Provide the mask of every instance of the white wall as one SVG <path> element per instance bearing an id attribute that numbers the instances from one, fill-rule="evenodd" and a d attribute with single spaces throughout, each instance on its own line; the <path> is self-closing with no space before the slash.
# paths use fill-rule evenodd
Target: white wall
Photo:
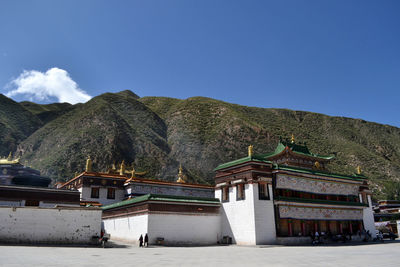
<path id="1" fill-rule="evenodd" d="M 2 242 L 21 243 L 56 243 L 79 244 L 87 244 L 91 242 L 91 237 L 100 235 L 101 225 L 101 210 L 93 208 L 49 208 L 27 207 L 0 207 L 0 239 Z"/>
<path id="2" fill-rule="evenodd" d="M 239 245 L 255 245 L 256 243 L 255 225 L 254 204 L 254 186 L 249 184 L 245 184 L 245 200 L 236 200 L 236 187 L 229 187 L 229 202 L 222 202 L 221 213 L 221 221 L 222 225 L 221 231 L 222 237 L 227 235 L 231 237 L 233 242 Z M 215 189 L 215 197 L 221 199 L 221 189 Z"/>
<path id="3" fill-rule="evenodd" d="M 124 217 L 120 217 L 108 219 L 103 220 L 104 225 L 104 229 L 105 229 L 107 233 L 111 234 L 111 239 L 117 240 L 121 240 L 136 243 L 138 243 L 139 236 L 143 234 L 143 238 L 146 233 L 148 233 L 148 215 L 147 214 L 143 215 Z"/>
<path id="4" fill-rule="evenodd" d="M 210 214 L 205 215 L 171 214 L 153 214 L 149 213 L 149 229 L 149 244 L 155 244 L 158 236 L 164 238 L 164 245 L 216 245 L 220 238 L 220 227 L 221 223 L 219 214 L 212 215 Z"/>
<path id="5" fill-rule="evenodd" d="M 270 200 L 259 200 L 258 191 L 258 184 L 253 184 L 254 198 L 254 210 L 255 220 L 256 242 L 257 245 L 264 244 L 274 244 L 276 241 L 276 233 L 275 220 L 273 198 L 273 194 L 271 185 L 268 185 Z"/>
<path id="6" fill-rule="evenodd" d="M 24 206 L 25 204 L 25 200 L 14 200 L 16 201 L 8 200 L 0 200 L 0 206 L 15 207 L 20 206 Z"/>
<path id="7" fill-rule="evenodd" d="M 115 199 L 108 199 L 107 196 L 107 187 L 92 186 L 92 187 L 99 188 L 99 198 L 91 198 L 91 187 L 85 186 L 79 189 L 81 193 L 81 200 L 84 201 L 96 201 L 104 205 L 107 205 L 122 201 L 125 197 L 125 190 L 117 188 L 115 188 Z"/>
<path id="8" fill-rule="evenodd" d="M 376 236 L 376 230 L 374 221 L 374 217 L 373 213 L 372 206 L 371 196 L 369 195 L 367 196 L 368 200 L 369 207 L 364 208 L 363 211 L 363 221 L 365 230 L 370 232 L 372 236 L 372 238 L 375 238 Z"/>

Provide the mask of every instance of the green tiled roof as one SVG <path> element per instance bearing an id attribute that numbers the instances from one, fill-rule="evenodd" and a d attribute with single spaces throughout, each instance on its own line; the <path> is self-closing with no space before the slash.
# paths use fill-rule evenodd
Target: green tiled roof
<path id="1" fill-rule="evenodd" d="M 214 170 L 215 171 L 229 167 L 247 162 L 254 161 L 259 162 L 270 163 L 272 162 L 263 159 L 256 155 L 255 156 L 249 157 L 249 156 L 232 161 L 218 165 Z"/>
<path id="2" fill-rule="evenodd" d="M 291 143 L 291 142 L 281 140 L 278 144 L 275 150 L 275 151 L 265 154 L 259 156 L 265 159 L 267 159 L 279 154 L 285 150 L 286 146 L 288 146 L 291 150 L 294 153 L 307 156 L 326 160 L 329 160 L 334 158 L 334 156 L 325 156 L 317 154 L 311 153 L 308 148 L 306 144 Z"/>
<path id="3" fill-rule="evenodd" d="M 290 197 L 279 197 L 274 200 L 282 201 L 293 202 L 306 203 L 325 204 L 335 205 L 354 206 L 368 206 L 367 204 L 356 202 L 339 201 L 327 200 L 313 199 L 309 199 Z"/>
<path id="4" fill-rule="evenodd" d="M 292 143 L 288 141 L 283 141 L 281 140 L 274 151 L 269 153 L 263 154 L 254 155 L 250 157 L 249 156 L 232 161 L 218 165 L 214 170 L 215 171 L 229 167 L 239 164 L 251 161 L 257 161 L 267 163 L 272 163 L 268 159 L 281 153 L 285 150 L 287 145 L 294 153 L 311 157 L 318 159 L 329 160 L 334 158 L 334 156 L 324 156 L 316 154 L 310 152 L 306 144 L 302 144 Z"/>
<path id="5" fill-rule="evenodd" d="M 107 210 L 111 209 L 141 202 L 146 201 L 152 201 L 183 202 L 187 203 L 210 204 L 218 204 L 220 203 L 219 199 L 215 198 L 205 198 L 197 197 L 175 196 L 167 195 L 151 194 L 146 194 L 146 195 L 135 197 L 131 199 L 119 202 L 105 206 L 102 207 L 102 210 Z"/>
<path id="6" fill-rule="evenodd" d="M 275 164 L 273 169 L 278 170 L 285 170 L 297 172 L 302 173 L 311 174 L 328 177 L 336 178 L 353 180 L 358 181 L 363 181 L 368 178 L 363 175 L 353 175 L 353 176 L 338 174 L 333 173 L 329 173 L 318 171 L 306 169 L 298 168 L 296 167 L 279 165 Z"/>

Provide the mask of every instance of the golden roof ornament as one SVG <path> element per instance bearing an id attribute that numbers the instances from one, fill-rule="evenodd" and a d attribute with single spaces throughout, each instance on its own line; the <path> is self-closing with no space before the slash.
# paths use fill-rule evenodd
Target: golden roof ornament
<path id="1" fill-rule="evenodd" d="M 125 161 L 123 160 L 121 164 L 119 173 L 120 175 L 124 175 L 125 173 Z"/>
<path id="2" fill-rule="evenodd" d="M 293 133 L 291 136 L 291 142 L 292 144 L 295 143 L 295 138 Z"/>
<path id="3" fill-rule="evenodd" d="M 0 160 L 0 164 L 16 164 L 20 163 L 20 159 L 19 157 L 13 160 L 12 156 L 12 152 L 10 152 L 8 156 L 8 157 L 1 158 Z"/>
<path id="4" fill-rule="evenodd" d="M 321 164 L 317 161 L 316 160 L 315 164 L 314 164 L 317 169 L 320 169 L 321 168 Z"/>
<path id="5" fill-rule="evenodd" d="M 362 171 L 361 168 L 361 166 L 357 166 L 356 171 L 357 169 L 357 174 L 359 174 L 360 175 Z"/>
<path id="6" fill-rule="evenodd" d="M 248 148 L 248 157 L 252 157 L 254 153 L 253 149 L 253 145 L 249 145 Z"/>
<path id="7" fill-rule="evenodd" d="M 183 169 L 181 164 L 180 163 L 178 175 L 178 180 L 177 178 L 176 182 L 181 183 L 185 183 L 185 179 L 184 181 L 185 175 L 183 173 Z"/>
<path id="8" fill-rule="evenodd" d="M 92 161 L 90 157 L 90 155 L 89 155 L 86 162 L 86 166 L 85 171 L 88 172 L 92 172 Z"/>

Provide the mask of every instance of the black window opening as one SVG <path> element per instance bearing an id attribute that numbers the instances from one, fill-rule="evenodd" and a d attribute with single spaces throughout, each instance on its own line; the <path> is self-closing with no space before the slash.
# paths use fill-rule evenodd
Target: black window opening
<path id="1" fill-rule="evenodd" d="M 115 199 L 115 188 L 108 188 L 107 191 L 107 199 Z"/>
<path id="2" fill-rule="evenodd" d="M 260 183 L 258 184 L 259 200 L 270 200 L 270 196 L 268 188 L 268 184 L 264 183 Z"/>
<path id="3" fill-rule="evenodd" d="M 239 184 L 236 186 L 237 192 L 237 200 L 243 200 L 245 199 L 245 195 L 244 184 Z"/>
<path id="4" fill-rule="evenodd" d="M 222 193 L 222 202 L 229 202 L 229 187 L 223 187 L 221 191 Z"/>
<path id="5" fill-rule="evenodd" d="M 91 198 L 99 198 L 99 188 L 91 188 Z"/>

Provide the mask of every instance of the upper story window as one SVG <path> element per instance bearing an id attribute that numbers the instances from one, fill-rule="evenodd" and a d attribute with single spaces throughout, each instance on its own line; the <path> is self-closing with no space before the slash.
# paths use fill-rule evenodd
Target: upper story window
<path id="1" fill-rule="evenodd" d="M 107 199 L 115 199 L 115 188 L 108 188 L 107 191 Z"/>
<path id="2" fill-rule="evenodd" d="M 239 184 L 236 186 L 237 194 L 237 200 L 243 200 L 245 199 L 245 195 L 244 184 Z"/>
<path id="3" fill-rule="evenodd" d="M 259 199 L 262 200 L 270 200 L 270 197 L 268 188 L 268 184 L 264 183 L 259 183 L 258 185 Z"/>
<path id="4" fill-rule="evenodd" d="M 99 198 L 99 188 L 97 188 L 93 187 L 92 189 L 91 187 L 91 198 Z"/>
<path id="5" fill-rule="evenodd" d="M 229 187 L 223 187 L 221 190 L 222 198 L 222 202 L 229 202 Z"/>

